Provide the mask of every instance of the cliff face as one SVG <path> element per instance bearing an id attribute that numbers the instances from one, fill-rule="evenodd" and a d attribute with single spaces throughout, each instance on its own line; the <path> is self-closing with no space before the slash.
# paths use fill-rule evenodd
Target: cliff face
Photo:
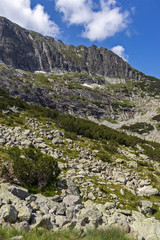
<path id="1" fill-rule="evenodd" d="M 56 41 L 50 37 L 45 37 L 35 32 L 27 30 L 11 22 L 7 19 L 3 17 L 0 17 L 0 61 L 3 61 L 5 64 L 13 66 L 14 68 L 18 68 L 30 71 L 41 71 L 52 72 L 56 70 L 59 70 L 63 72 L 69 71 L 70 72 L 86 72 L 90 74 L 95 74 L 110 77 L 128 79 L 134 79 L 138 80 L 142 77 L 138 72 L 131 68 L 129 64 L 122 59 L 111 51 L 101 47 L 92 46 L 90 47 L 81 46 L 75 47 L 71 45 L 65 45 L 60 41 Z"/>

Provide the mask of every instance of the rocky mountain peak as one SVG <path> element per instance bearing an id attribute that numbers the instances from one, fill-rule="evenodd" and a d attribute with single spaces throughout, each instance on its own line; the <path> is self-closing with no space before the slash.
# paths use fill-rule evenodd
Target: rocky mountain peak
<path id="1" fill-rule="evenodd" d="M 0 21 L 0 60 L 4 62 L 5 64 L 13 66 L 14 68 L 18 68 L 34 72 L 35 71 L 55 72 L 58 70 L 64 72 L 85 72 L 91 75 L 95 74 L 107 77 L 115 78 L 130 79 L 134 79 L 139 80 L 142 76 L 136 71 L 126 62 L 121 58 L 115 54 L 111 51 L 102 47 L 96 47 L 94 44 L 90 47 L 86 47 L 81 45 L 76 47 L 72 45 L 68 45 L 64 44 L 60 40 L 56 41 L 51 37 L 45 36 L 35 32 L 27 30 L 13 23 L 7 19 L 1 16 Z"/>

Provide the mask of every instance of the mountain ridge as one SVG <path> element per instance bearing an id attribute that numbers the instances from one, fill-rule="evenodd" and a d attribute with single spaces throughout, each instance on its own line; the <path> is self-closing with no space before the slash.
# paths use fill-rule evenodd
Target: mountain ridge
<path id="1" fill-rule="evenodd" d="M 102 47 L 96 47 L 94 44 L 90 47 L 86 47 L 82 45 L 75 47 L 72 45 L 63 44 L 60 40 L 56 41 L 51 37 L 45 36 L 45 37 L 38 33 L 31 31 L 25 29 L 3 17 L 0 17 L 0 60 L 6 64 L 14 67 L 34 72 L 35 71 L 40 71 L 53 72 L 56 70 L 63 72 L 86 72 L 89 74 L 95 74 L 107 77 L 116 78 L 129 79 L 140 80 L 143 74 L 133 68 L 126 62 L 121 58 L 110 50 L 106 49 Z"/>

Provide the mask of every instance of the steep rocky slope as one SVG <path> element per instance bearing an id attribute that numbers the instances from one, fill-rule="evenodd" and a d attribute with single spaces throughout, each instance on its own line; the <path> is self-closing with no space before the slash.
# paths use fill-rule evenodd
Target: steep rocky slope
<path id="1" fill-rule="evenodd" d="M 11 67 L 1 63 L 0 66 L 0 81 L 1 87 L 15 97 L 18 97 L 32 104 L 36 103 L 42 106 L 57 110 L 62 113 L 70 114 L 77 117 L 86 118 L 90 119 L 98 123 L 106 125 L 115 129 L 123 128 L 123 131 L 129 131 L 129 134 L 135 134 L 143 138 L 151 139 L 155 141 L 159 141 L 159 119 L 154 119 L 155 116 L 159 114 L 160 105 L 159 96 L 159 88 L 158 84 L 160 80 L 156 79 L 150 79 L 145 84 L 146 88 L 142 87 L 142 81 L 128 81 L 124 83 L 109 84 L 103 77 L 91 76 L 85 73 L 67 73 L 63 74 L 43 73 L 33 73 L 22 70 L 17 70 Z M 138 123 L 141 122 L 142 124 L 133 129 L 132 125 Z M 145 121 L 150 127 L 145 129 Z M 143 131 L 139 131 L 142 126 Z M 123 127 L 123 125 L 127 125 L 128 127 Z"/>
<path id="2" fill-rule="evenodd" d="M 81 46 L 75 47 L 71 45 L 65 45 L 60 41 L 56 41 L 50 37 L 45 37 L 35 32 L 29 31 L 11 22 L 2 16 L 0 19 L 0 60 L 6 64 L 11 65 L 15 68 L 20 68 L 25 70 L 34 71 L 41 71 L 52 72 L 56 71 L 65 72 L 86 72 L 90 74 L 95 74 L 104 76 L 109 77 L 114 77 L 124 79 L 140 79 L 141 75 L 139 72 L 130 67 L 130 65 L 115 54 L 109 50 L 105 49 L 105 48 L 93 46 L 89 47 Z"/>

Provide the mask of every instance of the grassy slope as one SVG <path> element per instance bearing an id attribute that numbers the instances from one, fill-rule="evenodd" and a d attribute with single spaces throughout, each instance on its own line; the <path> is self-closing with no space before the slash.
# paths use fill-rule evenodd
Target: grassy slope
<path id="1" fill-rule="evenodd" d="M 26 240 L 129 240 L 129 239 L 124 232 L 120 230 L 115 228 L 111 228 L 107 230 L 89 230 L 86 235 L 85 237 L 82 237 L 80 233 L 75 231 L 70 230 L 62 231 L 49 232 L 45 230 L 39 229 L 41 230 L 35 230 L 28 233 L 22 233 L 14 229 L 10 229 L 4 228 L 5 229 L 0 228 L 0 240 L 8 240 L 15 236 L 23 236 L 23 239 Z"/>

